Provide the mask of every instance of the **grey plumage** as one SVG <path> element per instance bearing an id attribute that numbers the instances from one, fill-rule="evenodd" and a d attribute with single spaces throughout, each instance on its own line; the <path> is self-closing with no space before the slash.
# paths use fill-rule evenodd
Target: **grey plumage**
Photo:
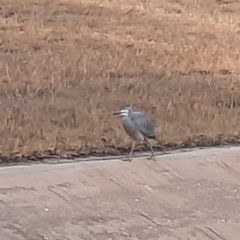
<path id="1" fill-rule="evenodd" d="M 147 139 L 156 139 L 155 132 L 154 133 L 155 124 L 153 120 L 149 117 L 143 113 L 138 111 L 134 111 L 131 106 L 123 106 L 119 112 L 112 113 L 114 114 L 112 115 L 120 115 L 122 119 L 122 123 L 123 127 L 126 132 L 133 140 L 134 141 L 132 145 L 131 151 L 129 156 L 129 160 L 131 160 L 131 158 L 136 142 L 147 142 L 149 145 L 151 149 L 152 154 L 151 159 L 152 157 L 155 161 L 155 156 L 150 141 Z"/>

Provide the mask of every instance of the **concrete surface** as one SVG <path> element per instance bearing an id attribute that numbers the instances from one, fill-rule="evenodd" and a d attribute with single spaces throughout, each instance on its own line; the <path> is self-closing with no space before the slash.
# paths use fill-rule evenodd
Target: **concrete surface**
<path id="1" fill-rule="evenodd" d="M 4 167 L 0 168 L 0 240 L 90 240 L 109 240 L 113 239 L 146 240 L 156 239 L 165 240 L 207 240 L 240 240 L 240 148 L 236 147 L 211 149 L 182 153 L 175 153 L 157 158 L 157 162 L 150 161 L 143 158 L 136 159 L 131 163 L 117 160 L 63 164 L 56 165 L 44 164 L 26 166 Z"/>

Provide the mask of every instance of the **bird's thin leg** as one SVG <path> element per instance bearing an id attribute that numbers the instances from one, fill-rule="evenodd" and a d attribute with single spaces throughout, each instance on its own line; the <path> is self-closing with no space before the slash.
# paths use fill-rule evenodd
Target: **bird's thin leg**
<path id="1" fill-rule="evenodd" d="M 136 143 L 134 140 L 132 143 L 132 146 L 131 151 L 129 155 L 129 159 L 131 159 L 133 153 Z"/>
<path id="2" fill-rule="evenodd" d="M 134 142 L 133 140 L 131 150 L 129 155 L 128 158 L 125 159 L 125 158 L 121 160 L 126 161 L 130 161 L 131 163 L 132 159 L 132 155 L 136 144 L 135 140 Z"/>
<path id="3" fill-rule="evenodd" d="M 153 150 L 151 142 L 146 138 L 145 141 L 146 139 L 146 141 L 149 145 L 151 150 L 152 156 L 149 158 L 151 159 L 155 161 L 156 161 L 155 155 Z"/>

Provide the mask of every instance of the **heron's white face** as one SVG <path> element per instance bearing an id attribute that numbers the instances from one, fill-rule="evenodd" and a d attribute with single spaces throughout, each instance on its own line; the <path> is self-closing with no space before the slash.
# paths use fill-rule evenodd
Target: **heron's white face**
<path id="1" fill-rule="evenodd" d="M 113 115 L 120 115 L 121 117 L 125 117 L 129 116 L 129 109 L 122 109 L 118 112 L 113 113 Z"/>
<path id="2" fill-rule="evenodd" d="M 122 109 L 120 112 L 121 117 L 125 117 L 129 116 L 129 110 L 127 109 Z"/>

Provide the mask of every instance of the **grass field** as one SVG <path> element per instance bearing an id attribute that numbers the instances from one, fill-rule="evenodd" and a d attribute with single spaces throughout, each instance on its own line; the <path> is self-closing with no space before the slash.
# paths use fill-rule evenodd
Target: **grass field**
<path id="1" fill-rule="evenodd" d="M 39 157 L 52 154 L 63 156 L 91 154 L 117 154 L 130 148 L 130 140 L 122 130 L 119 119 L 112 116 L 112 112 L 127 104 L 131 103 L 154 118 L 157 124 L 156 131 L 161 143 L 154 145 L 155 149 L 200 145 L 208 145 L 239 142 L 240 136 L 240 85 L 239 81 L 240 65 L 240 6 L 237 0 L 148 0 L 83 1 L 73 0 L 51 1 L 18 0 L 14 1 L 4 0 L 0 8 L 0 150 L 2 158 L 9 159 L 32 156 Z"/>

